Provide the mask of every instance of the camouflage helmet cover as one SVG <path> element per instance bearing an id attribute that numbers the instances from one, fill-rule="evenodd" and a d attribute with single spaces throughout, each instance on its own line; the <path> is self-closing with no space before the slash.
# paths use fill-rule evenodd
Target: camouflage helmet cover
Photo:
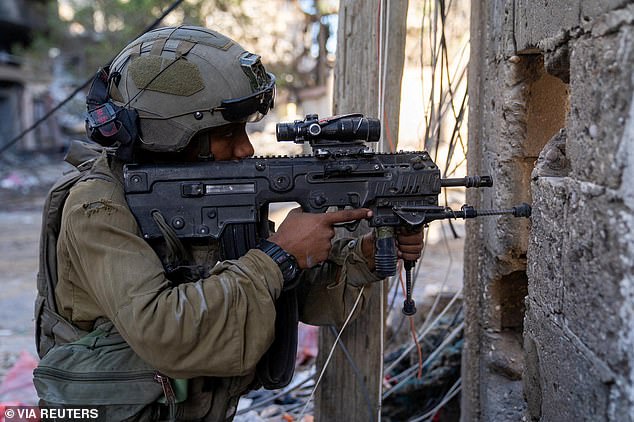
<path id="1" fill-rule="evenodd" d="M 236 121 L 242 122 L 259 120 L 273 105 L 275 77 L 265 71 L 258 56 L 248 52 L 235 42 L 222 34 L 202 27 L 181 26 L 156 29 L 143 35 L 125 47 L 112 63 L 109 93 L 114 103 L 123 107 L 132 107 L 138 111 L 140 123 L 140 147 L 147 150 L 161 152 L 183 150 L 197 132 Z"/>

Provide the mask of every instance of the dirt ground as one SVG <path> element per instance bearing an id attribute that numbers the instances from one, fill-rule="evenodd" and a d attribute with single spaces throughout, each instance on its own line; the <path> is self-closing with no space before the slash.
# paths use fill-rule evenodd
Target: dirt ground
<path id="1" fill-rule="evenodd" d="M 36 356 L 34 341 L 33 314 L 33 305 L 36 292 L 36 278 L 38 263 L 38 249 L 41 221 L 41 210 L 47 190 L 57 177 L 69 168 L 59 159 L 35 159 L 21 165 L 13 165 L 9 168 L 0 161 L 0 287 L 2 291 L 0 295 L 0 384 L 7 370 L 15 363 L 21 351 L 26 351 Z M 451 293 L 457 291 L 462 283 L 462 252 L 463 238 L 453 239 L 446 224 L 435 222 L 431 228 L 415 292 L 418 300 L 427 301 L 439 292 L 445 280 L 444 291 Z M 457 221 L 455 225 L 461 235 L 464 231 L 464 225 Z"/>
<path id="2" fill-rule="evenodd" d="M 26 351 L 35 356 L 33 317 L 33 307 L 36 291 L 36 278 L 38 262 L 38 250 L 41 222 L 41 211 L 47 190 L 58 176 L 68 169 L 61 156 L 56 159 L 37 157 L 19 165 L 0 163 L 0 288 L 2 292 L 0 296 L 0 380 L 15 361 L 22 350 Z"/>

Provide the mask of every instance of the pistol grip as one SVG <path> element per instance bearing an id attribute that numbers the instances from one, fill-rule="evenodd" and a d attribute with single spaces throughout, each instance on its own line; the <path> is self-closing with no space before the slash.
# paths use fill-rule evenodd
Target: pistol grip
<path id="1" fill-rule="evenodd" d="M 394 276 L 396 274 L 397 262 L 397 250 L 394 235 L 394 228 L 388 226 L 376 227 L 375 256 L 375 269 L 377 273 L 384 277 Z"/>

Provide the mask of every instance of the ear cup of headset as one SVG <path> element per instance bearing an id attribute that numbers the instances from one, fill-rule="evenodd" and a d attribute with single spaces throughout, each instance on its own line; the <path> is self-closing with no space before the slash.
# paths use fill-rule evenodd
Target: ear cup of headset
<path id="1" fill-rule="evenodd" d="M 91 85 L 87 98 L 86 133 L 90 139 L 106 147 L 118 147 L 117 155 L 126 161 L 131 161 L 135 142 L 139 135 L 139 119 L 138 112 L 132 108 L 124 108 L 116 105 L 109 99 L 108 90 L 109 77 L 107 68 L 98 71 Z"/>

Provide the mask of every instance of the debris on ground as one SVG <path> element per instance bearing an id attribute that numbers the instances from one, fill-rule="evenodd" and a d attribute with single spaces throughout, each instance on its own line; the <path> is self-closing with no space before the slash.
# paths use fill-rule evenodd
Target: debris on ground
<path id="1" fill-rule="evenodd" d="M 385 356 L 384 360 L 386 369 L 382 407 L 382 420 L 387 422 L 429 420 L 436 416 L 435 420 L 446 422 L 459 420 L 459 398 L 461 358 L 463 342 L 463 315 L 461 301 L 455 301 L 454 308 L 444 316 L 427 325 L 428 331 L 424 324 L 418 333 L 425 332 L 423 336 L 419 334 L 421 353 L 420 358 L 416 347 L 406 344 L 400 346 Z M 444 418 L 437 417 L 444 412 Z M 453 411 L 455 416 L 449 415 Z"/>
<path id="2" fill-rule="evenodd" d="M 10 406 L 17 405 L 36 405 L 38 402 L 38 397 L 33 382 L 33 369 L 38 365 L 38 360 L 27 351 L 22 351 L 17 360 L 11 367 L 5 375 L 0 385 L 0 405 Z"/>

